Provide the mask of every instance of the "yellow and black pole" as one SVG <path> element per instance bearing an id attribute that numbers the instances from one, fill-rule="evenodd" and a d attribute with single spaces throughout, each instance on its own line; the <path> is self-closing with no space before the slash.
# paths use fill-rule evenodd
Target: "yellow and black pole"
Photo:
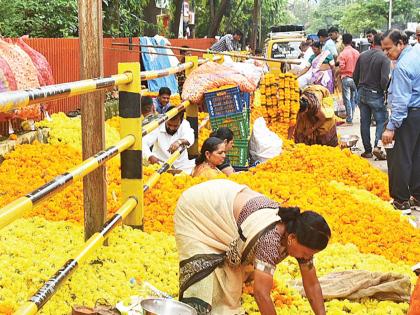
<path id="1" fill-rule="evenodd" d="M 157 119 L 152 121 L 143 127 L 142 132 L 142 136 L 144 136 L 150 133 L 155 129 L 157 128 L 163 123 L 177 115 L 180 112 L 184 110 L 189 107 L 191 103 L 189 101 L 185 101 L 181 103 L 181 104 L 167 112 L 161 117 Z"/>
<path id="2" fill-rule="evenodd" d="M 124 137 L 128 135 L 132 135 L 136 138 L 133 146 L 121 153 L 121 162 L 122 200 L 126 200 L 131 197 L 135 197 L 138 202 L 135 208 L 127 218 L 125 224 L 141 229 L 143 228 L 143 196 L 142 163 L 142 119 L 140 102 L 141 94 L 140 63 L 120 63 L 118 66 L 118 73 L 121 74 L 128 72 L 132 73 L 133 80 L 128 84 L 119 86 L 119 105 L 120 127 L 120 136 Z"/>
<path id="3" fill-rule="evenodd" d="M 0 112 L 6 112 L 33 104 L 66 98 L 108 88 L 117 85 L 130 83 L 132 79 L 131 74 L 127 73 L 120 75 L 114 75 L 110 77 L 91 79 L 48 86 L 27 90 L 23 90 L 0 93 Z"/>
<path id="4" fill-rule="evenodd" d="M 53 179 L 49 182 L 38 188 L 26 195 L 0 208 L 0 229 L 4 227 L 22 216 L 26 211 L 30 211 L 36 205 L 46 198 L 49 197 L 65 188 L 75 181 L 82 178 L 96 169 L 115 156 L 133 145 L 135 140 L 134 136 L 128 135 L 116 143 L 116 144 L 98 153 L 94 156 L 87 159 L 80 164 Z"/>
<path id="5" fill-rule="evenodd" d="M 186 147 L 182 146 L 172 154 L 169 158 L 155 173 L 151 175 L 143 187 L 143 192 L 145 192 L 154 186 L 157 182 L 162 174 L 168 171 L 173 164 L 180 156 L 184 151 Z"/>
<path id="6" fill-rule="evenodd" d="M 198 155 L 198 108 L 197 104 L 192 104 L 186 108 L 186 118 L 189 123 L 190 123 L 191 127 L 194 131 L 194 134 L 195 138 L 194 143 L 188 150 L 189 159 L 196 158 Z M 196 56 L 186 56 L 186 62 L 193 62 L 194 66 L 190 69 L 186 69 L 185 72 L 186 76 L 188 77 L 192 71 L 198 67 L 198 57 Z"/>
<path id="7" fill-rule="evenodd" d="M 44 284 L 31 298 L 14 313 L 16 315 L 29 315 L 36 314 L 56 292 L 61 284 L 76 270 L 78 266 L 85 262 L 90 255 L 100 246 L 101 246 L 108 237 L 110 232 L 138 205 L 136 198 L 130 196 L 121 207 L 103 226 L 101 230 L 90 237 L 79 252 L 74 258 L 70 259 L 47 281 Z"/>

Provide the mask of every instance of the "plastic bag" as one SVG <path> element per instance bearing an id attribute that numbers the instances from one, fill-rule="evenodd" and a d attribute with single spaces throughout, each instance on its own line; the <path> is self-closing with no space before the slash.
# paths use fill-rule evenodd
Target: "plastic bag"
<path id="1" fill-rule="evenodd" d="M 50 85 L 54 84 L 54 80 L 51 67 L 46 58 L 42 54 L 35 50 L 26 43 L 23 39 L 28 37 L 24 36 L 17 40 L 17 45 L 29 56 L 38 72 L 38 79 L 41 86 Z"/>
<path id="2" fill-rule="evenodd" d="M 265 122 L 264 118 L 260 117 L 255 120 L 251 137 L 249 147 L 251 158 L 255 161 L 260 160 L 258 161 L 264 162 L 281 154 L 283 142 L 275 133 L 268 129 Z"/>
<path id="3" fill-rule="evenodd" d="M 208 90 L 221 87 L 227 85 L 235 85 L 239 87 L 242 92 L 253 92 L 256 88 L 256 86 L 242 74 L 228 67 L 212 62 L 208 62 L 192 71 L 185 81 L 182 93 L 182 97 L 185 101 L 187 99 L 194 103 L 199 103 L 203 101 L 204 93 Z"/>

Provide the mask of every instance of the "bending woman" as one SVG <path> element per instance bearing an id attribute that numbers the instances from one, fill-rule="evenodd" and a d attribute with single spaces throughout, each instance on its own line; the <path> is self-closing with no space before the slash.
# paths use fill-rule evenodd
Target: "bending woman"
<path id="1" fill-rule="evenodd" d="M 199 156 L 196 160 L 196 165 L 192 173 L 192 177 L 205 177 L 210 179 L 218 176 L 222 174 L 222 173 L 217 167 L 223 163 L 226 157 L 225 152 L 225 148 L 226 146 L 224 141 L 218 138 L 214 137 L 210 137 L 204 141 Z"/>
<path id="2" fill-rule="evenodd" d="M 334 147 L 338 145 L 338 138 L 334 114 L 330 115 L 326 115 L 321 104 L 326 97 L 329 97 L 329 93 L 326 88 L 319 86 L 311 86 L 304 91 L 300 101 L 300 108 L 297 117 L 297 121 L 294 136 L 296 143 L 303 143 L 309 145 L 325 145 Z"/>
<path id="3" fill-rule="evenodd" d="M 240 304 L 243 284 L 251 272 L 254 272 L 254 295 L 260 311 L 261 315 L 275 315 L 276 311 L 270 295 L 273 284 L 273 275 L 277 264 L 290 255 L 298 260 L 306 294 L 313 310 L 318 315 L 325 313 L 322 293 L 313 264 L 313 255 L 327 246 L 331 233 L 328 225 L 322 216 L 312 211 L 300 212 L 299 208 L 283 208 L 277 203 L 245 186 L 222 178 L 201 183 L 186 190 L 179 198 L 175 214 L 175 234 L 180 261 L 180 300 L 196 308 L 199 314 L 227 315 L 242 314 Z"/>

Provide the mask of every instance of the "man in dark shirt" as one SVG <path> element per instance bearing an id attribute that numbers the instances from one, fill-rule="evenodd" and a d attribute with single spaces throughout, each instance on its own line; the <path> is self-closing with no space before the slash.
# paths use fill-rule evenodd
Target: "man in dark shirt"
<path id="1" fill-rule="evenodd" d="M 363 52 L 358 59 L 353 76 L 354 81 L 358 89 L 360 114 L 361 120 L 361 136 L 365 152 L 361 156 L 365 158 L 372 158 L 374 154 L 378 159 L 382 160 L 386 159 L 385 153 L 378 146 L 378 142 L 381 138 L 384 128 L 385 123 L 388 118 L 388 112 L 384 100 L 384 91 L 386 90 L 389 79 L 390 69 L 390 61 L 383 52 L 381 48 L 381 34 L 375 34 L 373 41 L 373 47 L 368 51 Z M 374 145 L 374 150 L 372 150 L 370 135 L 370 128 L 372 113 L 376 122 L 376 129 Z"/>

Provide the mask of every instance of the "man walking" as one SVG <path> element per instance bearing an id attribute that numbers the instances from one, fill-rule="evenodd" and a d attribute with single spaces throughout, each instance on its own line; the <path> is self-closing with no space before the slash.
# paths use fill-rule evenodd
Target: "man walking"
<path id="1" fill-rule="evenodd" d="M 233 34 L 227 34 L 221 38 L 220 39 L 220 40 L 213 44 L 210 49 L 212 51 L 220 52 L 233 51 L 240 51 L 241 49 L 241 40 L 243 36 L 243 34 L 240 30 L 236 30 Z"/>
<path id="2" fill-rule="evenodd" d="M 387 109 L 384 103 L 384 94 L 389 80 L 390 64 L 389 60 L 381 49 L 381 36 L 377 33 L 374 37 L 372 49 L 364 52 L 360 56 L 357 62 L 353 76 L 354 81 L 358 89 L 360 116 L 360 124 L 362 140 L 365 152 L 360 155 L 365 158 L 372 158 L 372 148 L 370 136 L 370 129 L 372 113 L 377 123 L 375 137 L 373 154 L 380 160 L 386 160 L 385 154 L 378 146 L 378 142 L 381 138 L 388 115 Z"/>
<path id="3" fill-rule="evenodd" d="M 345 47 L 342 52 L 339 56 L 338 59 L 340 71 L 340 75 L 342 83 L 342 92 L 344 104 L 346 108 L 346 115 L 347 113 L 346 122 L 348 125 L 352 125 L 353 121 L 353 116 L 356 104 L 356 99 L 357 91 L 355 83 L 353 79 L 353 73 L 355 69 L 356 63 L 359 57 L 359 52 L 351 46 L 353 38 L 351 34 L 343 34 L 343 43 Z"/>
<path id="4" fill-rule="evenodd" d="M 387 149 L 388 161 L 389 186 L 390 194 L 393 199 L 393 206 L 405 214 L 411 214 L 411 205 L 420 206 L 420 57 L 420 47 L 411 47 L 408 43 L 408 38 L 405 33 L 395 29 L 385 32 L 382 42 L 382 48 L 389 59 L 397 61 L 393 71 L 390 85 L 388 91 L 388 100 L 391 107 L 391 114 L 390 119 L 382 136 L 383 145 L 388 145 L 395 141 L 393 148 Z"/>
<path id="5" fill-rule="evenodd" d="M 335 44 L 339 56 L 345 47 L 345 45 L 343 42 L 343 37 L 341 36 L 337 27 L 331 27 L 328 31 L 329 36 Z"/>

